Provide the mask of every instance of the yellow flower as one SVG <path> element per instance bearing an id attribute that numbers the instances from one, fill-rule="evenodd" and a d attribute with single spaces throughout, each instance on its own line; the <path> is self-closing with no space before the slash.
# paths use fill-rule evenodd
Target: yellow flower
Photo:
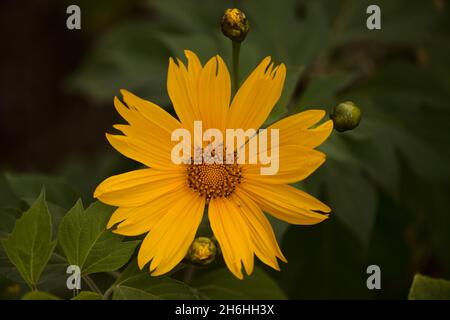
<path id="1" fill-rule="evenodd" d="M 124 155 L 143 164 L 148 168 L 133 171 L 108 178 L 97 187 L 94 197 L 107 204 L 118 207 L 111 217 L 107 228 L 117 225 L 113 232 L 127 236 L 135 236 L 147 233 L 139 249 L 138 264 L 141 269 L 148 263 L 151 274 L 155 276 L 167 273 L 183 259 L 194 239 L 206 206 L 212 230 L 221 248 L 226 265 L 236 277 L 243 279 L 242 265 L 248 275 L 252 273 L 255 254 L 262 262 L 279 271 L 278 259 L 287 262 L 278 245 L 273 230 L 263 211 L 291 224 L 310 225 L 319 223 L 328 217 L 329 207 L 301 190 L 287 185 L 304 179 L 317 169 L 325 160 L 325 155 L 314 149 L 328 137 L 333 127 L 332 120 L 316 126 L 326 113 L 321 110 L 310 110 L 287 117 L 271 125 L 268 129 L 279 129 L 279 172 L 275 175 L 260 175 L 261 164 L 174 164 L 171 159 L 171 150 L 178 143 L 170 140 L 173 130 L 184 128 L 192 132 L 195 120 L 203 120 L 203 129 L 217 128 L 223 131 L 227 128 L 260 129 L 282 93 L 286 71 L 284 64 L 274 66 L 269 57 L 265 58 L 249 76 L 231 101 L 230 75 L 224 62 L 219 56 L 212 57 L 203 67 L 194 52 L 185 51 L 188 62 L 186 67 L 181 61 L 169 60 L 167 86 L 169 95 L 179 120 L 175 118 L 154 103 L 142 99 L 125 90 L 121 91 L 124 103 L 115 97 L 114 103 L 117 111 L 129 124 L 113 126 L 124 135 L 106 134 L 112 146 Z"/>

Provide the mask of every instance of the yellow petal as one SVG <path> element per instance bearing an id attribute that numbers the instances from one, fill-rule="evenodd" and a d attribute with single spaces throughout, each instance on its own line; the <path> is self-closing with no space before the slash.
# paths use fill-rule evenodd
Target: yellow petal
<path id="1" fill-rule="evenodd" d="M 285 118 L 271 125 L 268 129 L 279 129 L 280 145 L 290 145 L 294 144 L 312 148 L 314 148 L 323 143 L 329 136 L 333 128 L 333 122 L 330 120 L 315 128 L 309 129 L 322 119 L 326 112 L 322 110 L 308 110 Z"/>
<path id="2" fill-rule="evenodd" d="M 234 98 L 229 113 L 229 117 L 227 123 L 227 128 L 241 128 L 245 130 L 252 128 L 256 130 L 264 123 L 271 111 L 280 97 L 285 80 L 286 70 L 284 63 L 275 68 L 270 65 L 271 57 L 266 57 L 258 66 L 246 80 L 239 89 Z"/>
<path id="3" fill-rule="evenodd" d="M 161 170 L 172 171 L 178 171 L 182 170 L 181 166 L 173 163 L 171 159 L 171 154 L 167 150 L 165 153 L 163 148 L 158 151 L 157 144 L 153 144 L 133 137 L 118 135 L 106 134 L 106 137 L 109 142 L 115 149 L 128 158 L 135 160 L 149 167 Z"/>
<path id="4" fill-rule="evenodd" d="M 180 128 L 180 124 L 162 109 L 123 90 L 125 99 L 130 103 L 129 109 L 116 97 L 114 101 L 116 108 L 129 125 L 116 125 L 115 128 L 121 131 L 125 134 L 124 136 L 107 134 L 106 136 L 111 145 L 122 154 L 147 166 L 161 169 L 174 170 L 179 170 L 179 167 L 172 162 L 171 157 L 171 152 L 172 148 L 177 142 L 172 142 L 171 139 L 172 130 Z M 148 117 L 153 117 L 151 121 Z M 138 110 L 136 106 L 140 106 Z"/>
<path id="5" fill-rule="evenodd" d="M 178 59 L 178 64 L 171 58 L 169 59 L 169 63 L 167 83 L 167 89 L 174 108 L 183 126 L 192 132 L 193 128 L 193 124 L 195 120 L 201 120 L 201 113 L 199 109 L 199 78 L 202 68 L 199 60 L 193 52 L 189 51 L 184 51 L 188 59 L 188 68 Z"/>
<path id="6" fill-rule="evenodd" d="M 158 128 L 158 132 L 164 131 L 170 135 L 174 130 L 181 127 L 181 125 L 178 120 L 177 120 L 166 111 L 160 107 L 153 103 L 145 100 L 137 96 L 126 90 L 121 89 L 121 92 L 123 96 L 124 101 L 130 108 L 134 108 L 140 116 L 144 118 L 146 126 L 150 124 L 148 122 L 152 123 L 152 127 L 147 129 L 157 130 L 155 129 Z"/>
<path id="7" fill-rule="evenodd" d="M 319 166 L 325 162 L 325 154 L 316 150 L 297 145 L 283 145 L 283 146 L 272 148 L 269 152 L 273 155 L 272 160 L 272 166 L 275 161 L 278 161 L 279 167 L 277 174 L 271 175 L 261 175 L 261 168 L 271 166 L 258 164 L 252 165 L 243 165 L 243 172 L 245 179 L 257 181 L 264 183 L 275 184 L 282 184 L 293 183 L 304 179 L 314 172 Z M 275 151 L 278 151 L 278 157 L 274 156 L 276 155 Z"/>
<path id="8" fill-rule="evenodd" d="M 327 213 L 332 210 L 324 204 L 310 195 L 298 189 L 288 185 L 267 185 L 252 181 L 246 181 L 239 186 L 245 194 L 251 198 L 260 206 L 262 210 L 269 213 L 279 219 L 292 224 L 309 225 L 316 224 L 328 218 L 328 215 L 315 212 L 319 211 Z"/>
<path id="9" fill-rule="evenodd" d="M 116 210 L 111 217 L 106 228 L 110 228 L 116 223 L 121 222 L 113 232 L 119 234 L 127 236 L 136 236 L 150 231 L 154 226 L 167 212 L 173 203 L 181 196 L 184 191 L 174 190 L 173 192 L 169 192 L 160 196 L 157 198 L 141 206 L 133 207 L 121 207 Z"/>
<path id="10" fill-rule="evenodd" d="M 153 276 L 161 275 L 168 272 L 180 262 L 184 257 L 190 245 L 194 239 L 197 229 L 201 221 L 205 204 L 205 198 L 200 196 L 190 190 L 186 187 L 179 189 L 184 191 L 177 201 L 173 203 L 166 214 L 158 221 L 147 235 L 141 245 L 138 255 L 138 264 L 141 269 L 151 260 L 150 271 Z"/>
<path id="11" fill-rule="evenodd" d="M 225 198 L 215 198 L 210 201 L 208 212 L 211 227 L 220 245 L 226 265 L 237 278 L 243 279 L 242 268 L 243 263 L 247 274 L 251 274 L 254 264 L 253 254 L 250 235 L 245 221 L 242 217 L 241 211 L 235 202 Z"/>
<path id="12" fill-rule="evenodd" d="M 201 114 L 201 118 L 203 121 L 203 129 L 215 128 L 224 132 L 230 102 L 231 90 L 231 85 L 230 76 L 226 65 L 220 56 L 215 56 L 208 61 L 200 73 L 199 82 L 199 107 Z"/>
<path id="13" fill-rule="evenodd" d="M 245 221 L 250 234 L 253 250 L 261 261 L 275 269 L 279 270 L 277 259 L 278 258 L 287 263 L 286 259 L 283 255 L 279 247 L 270 223 L 258 205 L 253 200 L 243 193 L 238 190 L 236 190 L 234 198 L 242 212 L 242 217 Z"/>
<path id="14" fill-rule="evenodd" d="M 159 196 L 177 189 L 180 186 L 186 184 L 185 177 L 185 172 L 181 171 L 177 172 L 170 172 L 160 171 L 153 169 L 142 169 L 110 177 L 103 181 L 96 189 L 94 193 L 94 197 L 109 205 L 129 207 L 139 206 L 148 203 Z"/>

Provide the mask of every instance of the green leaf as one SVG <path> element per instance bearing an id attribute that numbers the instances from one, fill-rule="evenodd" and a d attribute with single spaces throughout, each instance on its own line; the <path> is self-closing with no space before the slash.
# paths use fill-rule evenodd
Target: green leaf
<path id="1" fill-rule="evenodd" d="M 256 300 L 273 299 L 286 299 L 286 296 L 274 280 L 267 275 L 264 271 L 257 267 L 256 267 L 251 275 L 244 278 L 244 280 L 240 280 L 233 276 L 228 269 L 220 269 L 199 277 L 192 283 L 200 299 L 252 299 Z"/>
<path id="2" fill-rule="evenodd" d="M 100 300 L 102 299 L 102 295 L 98 293 L 90 291 L 81 291 L 80 293 L 71 299 L 72 300 Z"/>
<path id="3" fill-rule="evenodd" d="M 135 262 L 132 262 L 127 268 L 118 280 L 114 286 L 113 297 L 114 300 L 159 300 L 163 299 L 178 300 L 189 300 L 196 299 L 196 297 L 189 286 L 184 283 L 166 276 L 157 277 L 153 277 L 147 272 L 139 270 Z"/>
<path id="4" fill-rule="evenodd" d="M 21 218 L 16 221 L 14 229 L 7 239 L 1 241 L 4 249 L 8 257 L 18 270 L 23 278 L 31 288 L 35 288 L 38 283 L 41 274 L 48 262 L 57 242 L 52 240 L 52 233 L 51 218 L 45 200 L 45 193 L 43 190 L 40 196 L 29 210 L 23 214 Z"/>
<path id="5" fill-rule="evenodd" d="M 60 298 L 50 293 L 38 291 L 33 291 L 26 293 L 22 298 L 22 300 L 61 300 Z"/>
<path id="6" fill-rule="evenodd" d="M 125 88 L 142 97 L 164 106 L 168 101 L 168 97 L 165 91 L 168 56 L 168 51 L 162 43 L 154 37 L 155 24 L 148 20 L 136 20 L 125 22 L 110 30 L 101 38 L 86 57 L 81 66 L 67 83 L 69 89 L 82 93 L 98 103 L 109 103 L 114 95 L 118 94 L 120 89 Z"/>
<path id="7" fill-rule="evenodd" d="M 77 193 L 74 189 L 65 179 L 58 177 L 54 177 L 42 175 L 26 174 L 11 174 L 6 174 L 6 178 L 12 190 L 17 196 L 31 205 L 40 194 L 43 187 L 45 187 L 46 193 L 46 200 L 67 209 L 73 206 L 73 204 L 77 201 L 78 197 Z"/>
<path id="8" fill-rule="evenodd" d="M 105 228 L 114 208 L 98 202 L 94 203 L 84 211 L 81 201 L 78 201 L 74 207 L 69 211 L 60 223 L 58 234 L 58 240 L 70 264 L 79 266 L 83 276 L 91 273 L 113 271 L 118 269 L 124 265 L 130 258 L 139 241 L 132 241 L 122 242 L 123 237 L 115 234 Z"/>
<path id="9" fill-rule="evenodd" d="M 415 274 L 412 285 L 409 293 L 408 300 L 450 300 L 450 281 L 446 280 L 433 278 L 425 276 L 420 274 Z"/>

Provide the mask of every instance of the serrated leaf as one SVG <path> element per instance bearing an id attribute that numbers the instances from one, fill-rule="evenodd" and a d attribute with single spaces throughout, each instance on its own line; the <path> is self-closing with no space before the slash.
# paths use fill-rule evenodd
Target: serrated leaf
<path id="1" fill-rule="evenodd" d="M 132 262 L 117 281 L 114 288 L 113 295 L 113 300 L 159 300 L 163 299 L 178 300 L 189 300 L 196 299 L 196 297 L 189 286 L 184 283 L 166 276 L 157 277 L 153 277 L 147 272 L 139 270 L 135 262 Z"/>
<path id="2" fill-rule="evenodd" d="M 33 291 L 26 293 L 22 298 L 22 300 L 61 300 L 60 298 L 50 293 L 39 291 Z"/>
<path id="3" fill-rule="evenodd" d="M 450 281 L 446 280 L 433 278 L 419 274 L 415 274 L 412 285 L 409 293 L 408 300 L 450 300 Z"/>
<path id="4" fill-rule="evenodd" d="M 81 291 L 80 293 L 71 299 L 72 300 L 101 300 L 103 296 L 98 293 L 90 291 Z"/>
<path id="5" fill-rule="evenodd" d="M 83 276 L 91 273 L 113 271 L 118 269 L 124 265 L 130 258 L 133 253 L 135 248 L 139 241 L 134 241 L 122 242 L 123 237 L 115 234 L 106 229 L 107 222 L 113 212 L 114 208 L 98 202 L 94 203 L 84 211 L 81 201 L 78 201 L 74 207 L 69 211 L 60 223 L 58 234 L 58 240 L 70 264 L 79 266 Z"/>
<path id="6" fill-rule="evenodd" d="M 52 241 L 52 231 L 51 218 L 45 200 L 45 193 L 43 190 L 39 197 L 28 211 L 23 214 L 21 218 L 16 221 L 15 226 L 13 230 L 7 239 L 1 241 L 3 247 L 9 259 L 16 267 L 23 278 L 31 288 L 35 288 L 38 283 L 42 272 L 47 264 L 56 245 L 56 241 Z"/>
<path id="7" fill-rule="evenodd" d="M 274 280 L 268 276 L 265 272 L 258 267 L 255 267 L 253 273 L 249 276 L 245 277 L 244 280 L 240 280 L 233 276 L 228 269 L 220 269 L 199 277 L 194 281 L 192 285 L 195 289 L 200 299 L 230 299 L 249 300 L 247 299 L 258 300 L 273 299 L 277 300 L 286 299 L 286 295 L 284 293 Z"/>

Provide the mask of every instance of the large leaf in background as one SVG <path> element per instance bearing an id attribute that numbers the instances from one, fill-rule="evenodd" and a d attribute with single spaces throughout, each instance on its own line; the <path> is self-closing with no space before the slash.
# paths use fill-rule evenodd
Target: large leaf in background
<path id="1" fill-rule="evenodd" d="M 82 275 L 98 272 L 114 271 L 123 266 L 130 258 L 133 253 L 135 248 L 139 241 L 132 241 L 122 242 L 123 237 L 115 234 L 106 229 L 107 222 L 115 208 L 96 202 L 84 210 L 80 200 L 65 216 L 60 224 L 58 232 L 58 240 L 70 264 L 79 266 L 81 270 Z"/>
<path id="2" fill-rule="evenodd" d="M 151 277 L 148 272 L 139 270 L 136 263 L 133 261 L 116 281 L 113 291 L 113 300 L 159 300 L 163 299 L 176 300 L 192 300 L 197 298 L 190 287 L 184 283 L 166 276 L 156 277 Z"/>
<path id="3" fill-rule="evenodd" d="M 204 299 L 213 300 L 217 299 L 228 300 L 237 300 L 250 299 L 254 300 L 277 299 L 286 299 L 286 296 L 273 279 L 258 267 L 255 267 L 253 272 L 250 276 L 246 276 L 244 280 L 240 280 L 233 276 L 228 269 L 221 269 L 213 271 L 201 276 L 197 277 L 192 284 L 200 299 Z"/>
<path id="4" fill-rule="evenodd" d="M 73 204 L 78 200 L 78 195 L 76 191 L 64 178 L 33 174 L 15 174 L 7 173 L 6 178 L 13 192 L 20 198 L 25 201 L 30 205 L 39 196 L 42 189 L 44 187 L 46 191 L 46 200 L 57 205 L 67 209 L 73 206 Z"/>
<path id="5" fill-rule="evenodd" d="M 165 48 L 154 36 L 154 25 L 148 21 L 133 21 L 121 25 L 107 33 L 99 42 L 84 61 L 83 65 L 72 78 L 68 84 L 71 89 L 82 92 L 92 99 L 98 102 L 112 102 L 114 96 L 119 94 L 119 89 L 127 89 L 158 104 L 167 104 L 168 97 L 165 91 L 165 75 L 167 70 L 168 52 Z"/>
<path id="6" fill-rule="evenodd" d="M 378 210 L 375 223 L 372 234 L 370 245 L 366 250 L 367 262 L 362 268 L 364 272 L 368 266 L 373 264 L 379 266 L 381 270 L 381 290 L 371 290 L 374 297 L 385 299 L 405 299 L 411 282 L 411 264 L 413 260 L 414 250 L 408 240 L 406 226 L 411 223 L 411 214 L 397 204 L 384 192 L 379 193 Z"/>
<path id="7" fill-rule="evenodd" d="M 332 215 L 346 224 L 364 245 L 368 245 L 375 219 L 377 200 L 377 192 L 375 187 L 372 182 L 368 179 L 360 169 L 344 163 L 339 162 L 329 158 L 322 172 L 324 176 L 323 185 L 326 202 L 332 209 Z"/>
<path id="8" fill-rule="evenodd" d="M 416 274 L 413 281 L 409 294 L 408 299 L 413 300 L 450 300 L 450 281 L 442 279 L 437 279 L 425 276 L 420 274 Z"/>
<path id="9" fill-rule="evenodd" d="M 291 226 L 285 236 L 282 246 L 283 252 L 290 263 L 281 265 L 282 272 L 274 272 L 274 276 L 290 299 L 324 299 L 361 298 L 368 297 L 370 293 L 366 286 L 365 261 L 363 257 L 363 251 L 356 238 L 333 216 L 330 219 L 315 226 Z"/>
<path id="10" fill-rule="evenodd" d="M 406 0 L 399 0 L 395 1 L 385 0 L 379 0 L 375 2 L 370 0 L 349 0 L 343 1 L 321 0 L 319 1 L 327 12 L 329 17 L 329 25 L 333 33 L 333 45 L 337 46 L 345 44 L 351 41 L 360 41 L 365 40 L 382 42 L 388 44 L 402 44 L 404 45 L 420 43 L 427 39 L 438 13 L 432 1 L 419 1 L 413 2 Z M 366 26 L 366 20 L 369 15 L 365 13 L 368 6 L 374 4 L 378 5 L 381 9 L 381 30 L 369 30 Z"/>
<path id="11" fill-rule="evenodd" d="M 23 278 L 31 288 L 35 288 L 39 281 L 41 274 L 48 262 L 57 242 L 52 240 L 52 233 L 51 218 L 45 200 L 45 192 L 42 192 L 40 196 L 29 210 L 23 214 L 21 218 L 17 220 L 14 229 L 7 239 L 1 241 L 3 247 L 8 257 L 18 270 Z"/>
<path id="12" fill-rule="evenodd" d="M 182 33 L 190 33 L 209 32 L 219 27 L 217 17 L 221 17 L 225 9 L 230 6 L 229 1 L 220 0 L 212 2 L 208 0 L 197 0 L 194 2 L 182 0 L 147 0 L 148 6 L 153 10 L 157 11 L 158 14 L 155 19 L 157 23 L 164 24 L 160 29 L 164 27 L 171 30 L 175 30 Z"/>
<path id="13" fill-rule="evenodd" d="M 298 2 L 294 0 L 283 1 L 283 5 L 275 5 L 273 1 L 269 0 L 260 0 L 258 1 L 247 1 L 243 3 L 243 8 L 249 18 L 251 26 L 251 30 L 244 44 L 245 45 L 247 41 L 256 43 L 262 52 L 273 55 L 276 59 L 293 66 L 309 65 L 323 51 L 328 47 L 329 29 L 327 25 L 326 15 L 322 9 L 322 4 L 317 1 L 305 3 L 307 14 L 303 19 L 299 19 L 298 14 L 299 9 Z"/>
<path id="14" fill-rule="evenodd" d="M 342 72 L 334 72 L 322 76 L 312 80 L 302 94 L 296 105 L 291 109 L 294 113 L 303 111 L 307 109 L 312 109 L 316 108 L 329 110 L 337 104 L 336 95 L 350 84 L 356 78 L 353 74 Z"/>
<path id="15" fill-rule="evenodd" d="M 155 11 L 154 19 L 145 21 L 133 21 L 125 22 L 106 34 L 86 58 L 80 70 L 74 75 L 69 83 L 72 88 L 100 102 L 112 101 L 112 97 L 118 94 L 120 88 L 126 88 L 150 100 L 165 106 L 169 104 L 165 82 L 169 54 L 182 58 L 184 49 L 194 50 L 204 61 L 219 53 L 231 65 L 231 42 L 220 33 L 219 21 L 223 11 L 230 4 L 225 1 L 212 4 L 209 0 L 196 3 L 177 0 L 168 1 L 149 1 L 149 7 Z M 255 30 L 250 33 L 241 50 L 241 77 L 242 81 L 261 59 L 268 55 L 272 55 L 277 63 L 285 63 L 289 67 L 285 93 L 271 115 L 270 122 L 276 119 L 285 112 L 285 107 L 289 102 L 299 77 L 303 58 L 298 58 L 299 53 L 289 58 L 288 51 L 283 51 L 285 38 L 271 34 L 270 39 L 258 37 L 258 23 Z M 252 18 L 264 12 L 259 5 L 272 6 L 272 2 L 266 0 L 253 3 L 247 15 Z M 291 20 L 295 18 L 293 14 L 294 1 L 282 6 L 276 6 L 286 11 L 276 14 L 280 24 L 285 22 L 284 13 L 288 13 Z M 320 33 L 315 37 L 306 37 L 310 33 L 302 28 L 304 39 L 316 39 L 315 43 L 321 43 L 318 39 L 323 38 Z M 309 60 L 317 53 L 317 49 L 311 50 L 312 46 L 306 45 L 310 53 Z M 289 40 L 291 45 L 298 45 L 298 41 Z M 313 16 L 308 22 L 314 22 L 318 18 Z M 278 25 L 270 23 L 271 28 Z M 196 10 L 188 10 L 194 6 Z M 280 33 L 281 27 L 276 30 Z M 321 11 L 315 11 L 318 15 Z"/>

